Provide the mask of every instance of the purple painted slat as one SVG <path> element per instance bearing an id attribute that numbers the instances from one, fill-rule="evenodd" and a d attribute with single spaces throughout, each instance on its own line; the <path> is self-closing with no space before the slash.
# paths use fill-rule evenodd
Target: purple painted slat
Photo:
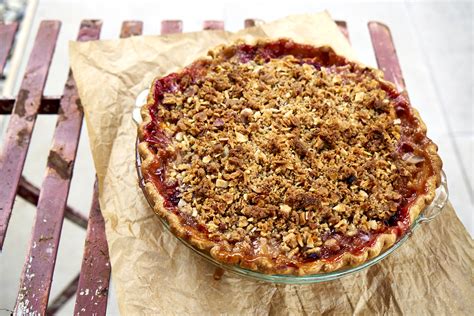
<path id="1" fill-rule="evenodd" d="M 335 21 L 340 30 L 346 38 L 349 42 L 350 41 L 349 37 L 348 28 L 347 30 L 347 25 L 346 21 Z"/>
<path id="2" fill-rule="evenodd" d="M 123 21 L 120 36 L 121 38 L 125 38 L 138 35 L 141 35 L 143 30 L 143 22 L 139 21 Z"/>
<path id="3" fill-rule="evenodd" d="M 0 250 L 2 249 L 4 240 L 14 201 L 16 194 L 18 184 L 23 168 L 38 110 L 41 100 L 47 76 L 54 51 L 56 42 L 60 27 L 60 21 L 43 21 L 40 25 L 20 89 L 8 126 L 0 157 L 0 178 L 2 182 L 2 188 L 0 191 Z"/>
<path id="4" fill-rule="evenodd" d="M 208 20 L 203 22 L 203 29 L 206 30 L 224 30 L 224 21 L 214 20 Z"/>
<path id="5" fill-rule="evenodd" d="M 22 176 L 18 186 L 17 195 L 21 197 L 27 201 L 35 206 L 37 206 L 39 199 L 40 189 L 38 188 Z M 66 218 L 77 225 L 87 230 L 87 218 L 80 212 L 71 207 L 66 205 L 65 212 L 65 218 Z"/>
<path id="6" fill-rule="evenodd" d="M 247 28 L 256 26 L 261 24 L 264 23 L 263 20 L 257 19 L 246 19 L 244 22 L 244 27 Z"/>
<path id="7" fill-rule="evenodd" d="M 121 33 L 120 37 L 123 38 L 134 36 L 137 36 L 142 34 L 142 27 L 143 23 L 140 21 L 124 21 L 122 25 Z M 140 25 L 140 27 L 136 27 L 136 25 Z"/>
<path id="8" fill-rule="evenodd" d="M 161 34 L 164 35 L 168 34 L 181 33 L 183 28 L 183 24 L 181 20 L 163 20 L 161 23 Z"/>
<path id="9" fill-rule="evenodd" d="M 35 313 L 44 314 L 47 307 L 64 216 L 65 208 L 81 129 L 83 114 L 74 79 L 70 71 L 61 100 L 59 114 L 53 138 L 53 143 L 48 157 L 46 173 L 42 186 L 37 207 L 36 217 L 28 255 L 25 264 L 20 283 L 20 288 L 15 308 L 15 314 Z M 83 21 L 78 36 L 78 41 L 85 41 L 99 38 L 101 21 Z"/>
<path id="10" fill-rule="evenodd" d="M 399 91 L 404 91 L 406 86 L 403 77 L 390 30 L 385 24 L 378 22 L 372 22 L 368 22 L 368 26 L 378 66 L 384 73 L 385 79 L 394 83 Z"/>
<path id="11" fill-rule="evenodd" d="M 98 198 L 98 186 L 96 181 L 94 185 L 94 194 L 90 214 L 84 253 L 76 299 L 74 315 L 105 315 L 107 306 L 108 295 L 110 276 L 110 267 L 108 247 L 105 232 L 105 224 L 100 209 Z M 134 21 L 127 21 L 122 24 L 121 37 L 123 38 L 142 34 L 142 22 Z"/>
<path id="12" fill-rule="evenodd" d="M 94 193 L 89 218 L 85 247 L 76 298 L 74 315 L 105 315 L 106 313 L 109 287 L 110 273 L 109 252 L 105 232 L 105 223 L 101 213 L 98 198 L 97 180 L 94 185 Z"/>
<path id="13" fill-rule="evenodd" d="M 18 22 L 12 22 L 14 23 L 6 24 L 0 23 L 0 78 L 3 74 L 5 65 L 9 54 L 12 47 L 15 36 L 18 26 Z"/>

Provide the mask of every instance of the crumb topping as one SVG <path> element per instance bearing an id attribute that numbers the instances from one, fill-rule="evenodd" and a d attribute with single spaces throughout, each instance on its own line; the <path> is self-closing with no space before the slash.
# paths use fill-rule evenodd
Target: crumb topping
<path id="1" fill-rule="evenodd" d="M 176 184 L 178 209 L 207 229 L 210 239 L 223 242 L 228 249 L 244 250 L 255 253 L 261 251 L 273 252 L 272 257 L 282 254 L 288 258 L 316 259 L 344 250 L 341 241 L 357 236 L 362 239 L 389 226 L 400 207 L 402 185 L 405 191 L 415 185 L 412 181 L 424 159 L 411 151 L 400 153 L 398 146 L 402 133 L 402 122 L 397 116 L 394 101 L 382 87 L 373 70 L 350 65 L 322 67 L 304 62 L 293 56 L 289 55 L 278 58 L 257 58 L 244 62 L 237 56 L 224 59 L 217 58 L 209 63 L 204 74 L 184 89 L 164 94 L 160 106 L 156 109 L 168 141 L 165 150 L 170 158 L 164 167 L 165 183 Z"/>

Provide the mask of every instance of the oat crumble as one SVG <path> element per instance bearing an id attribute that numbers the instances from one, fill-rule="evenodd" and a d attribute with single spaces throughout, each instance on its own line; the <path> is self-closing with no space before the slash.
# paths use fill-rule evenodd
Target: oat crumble
<path id="1" fill-rule="evenodd" d="M 267 60 L 259 58 L 243 62 L 238 56 L 210 63 L 205 75 L 187 86 L 186 90 L 165 94 L 156 113 L 164 125 L 165 134 L 170 140 L 166 149 L 173 158 L 165 165 L 166 183 L 178 183 L 178 209 L 206 227 L 211 239 L 225 241 L 228 248 L 250 249 L 253 242 L 272 244 L 277 254 L 282 252 L 286 257 L 319 258 L 323 249 L 338 250 L 337 238 L 349 238 L 363 232 L 377 232 L 389 225 L 401 201 L 400 185 L 406 189 L 417 184 L 410 182 L 423 160 L 420 156 L 400 158 L 397 149 L 402 127 L 391 99 L 371 69 L 354 68 L 350 65 L 320 67 L 289 55 Z"/>

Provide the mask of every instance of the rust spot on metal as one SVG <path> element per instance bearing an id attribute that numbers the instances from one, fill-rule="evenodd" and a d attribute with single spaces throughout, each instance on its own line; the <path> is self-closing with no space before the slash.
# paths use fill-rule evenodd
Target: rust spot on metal
<path id="1" fill-rule="evenodd" d="M 68 161 L 63 158 L 59 153 L 55 151 L 51 151 L 48 157 L 47 166 L 52 169 L 63 179 L 70 179 L 70 178 L 72 174 L 72 165 L 73 167 L 72 161 Z"/>
<path id="2" fill-rule="evenodd" d="M 40 235 L 39 242 L 41 242 L 51 240 L 54 238 L 52 237 L 46 237 L 42 235 L 41 237 Z"/>
<path id="3" fill-rule="evenodd" d="M 29 133 L 27 128 L 24 128 L 20 130 L 16 136 L 16 144 L 21 147 L 22 147 L 28 143 L 28 137 Z"/>
<path id="4" fill-rule="evenodd" d="M 14 113 L 21 117 L 22 117 L 26 114 L 26 110 L 25 107 L 26 101 L 29 95 L 29 91 L 25 89 L 21 89 L 18 94 L 17 101 L 17 103 L 15 107 L 15 111 Z"/>
<path id="5" fill-rule="evenodd" d="M 209 20 L 203 22 L 203 30 L 224 30 L 224 21 L 216 20 Z"/>
<path id="6" fill-rule="evenodd" d="M 61 113 L 59 113 L 58 119 L 58 123 L 64 121 L 66 121 L 68 118 L 67 114 L 66 116 L 62 111 Z"/>
<path id="7" fill-rule="evenodd" d="M 83 112 L 83 106 L 81 101 L 80 98 L 77 98 L 75 102 L 76 105 L 79 111 Z"/>
<path id="8" fill-rule="evenodd" d="M 65 90 L 73 90 L 75 89 L 75 85 L 72 84 L 68 82 L 65 84 Z"/>
<path id="9" fill-rule="evenodd" d="M 82 23 L 81 24 L 86 27 L 96 27 L 102 24 L 102 21 L 98 19 L 92 20 L 86 20 L 82 21 Z"/>
<path id="10" fill-rule="evenodd" d="M 94 40 L 98 39 L 102 23 L 101 20 L 83 20 L 81 23 L 81 27 L 79 32 L 78 41 L 83 41 Z"/>
<path id="11" fill-rule="evenodd" d="M 108 287 L 103 287 L 105 288 L 99 289 L 97 291 L 97 296 L 103 296 L 107 297 L 108 295 Z"/>

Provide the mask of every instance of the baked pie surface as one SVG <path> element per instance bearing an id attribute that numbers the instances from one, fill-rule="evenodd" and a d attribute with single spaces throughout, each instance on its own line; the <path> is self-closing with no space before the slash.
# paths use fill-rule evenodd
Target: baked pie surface
<path id="1" fill-rule="evenodd" d="M 143 160 L 141 167 L 148 197 L 154 202 L 154 211 L 168 222 L 173 232 L 221 262 L 265 273 L 303 275 L 337 270 L 346 266 L 358 265 L 377 255 L 403 235 L 420 213 L 432 200 L 440 180 L 441 161 L 435 144 L 426 137 L 426 128 L 417 112 L 392 84 L 384 80 L 381 71 L 350 62 L 337 55 L 328 47 L 315 47 L 294 43 L 288 39 L 269 42 L 259 42 L 253 45 L 239 43 L 211 51 L 208 58 L 198 60 L 180 72 L 154 80 L 146 105 L 142 109 L 143 122 L 139 127 L 139 153 Z"/>

